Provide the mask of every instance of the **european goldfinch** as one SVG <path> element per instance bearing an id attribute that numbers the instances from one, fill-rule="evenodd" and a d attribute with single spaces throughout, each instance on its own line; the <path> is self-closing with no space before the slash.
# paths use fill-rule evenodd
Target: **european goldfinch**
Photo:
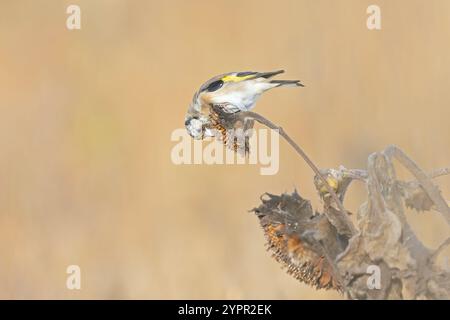
<path id="1" fill-rule="evenodd" d="M 284 72 L 284 69 L 270 72 L 233 72 L 220 75 L 213 78 L 204 83 L 195 94 L 188 110 L 185 120 L 185 126 L 189 134 L 195 139 L 201 139 L 214 136 L 214 129 L 224 129 L 217 126 L 217 114 L 213 110 L 219 108 L 223 113 L 231 114 L 243 111 L 248 111 L 252 110 L 262 93 L 275 87 L 288 86 L 303 86 L 299 80 L 274 80 L 271 78 Z"/>

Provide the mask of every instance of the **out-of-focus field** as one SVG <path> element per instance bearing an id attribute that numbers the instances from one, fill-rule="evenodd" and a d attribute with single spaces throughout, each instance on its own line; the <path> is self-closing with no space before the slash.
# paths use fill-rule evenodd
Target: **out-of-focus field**
<path id="1" fill-rule="evenodd" d="M 280 171 L 275 176 L 261 176 L 256 165 L 174 165 L 170 159 L 172 130 L 183 127 L 185 112 L 194 92 L 207 78 L 228 71 L 287 69 L 286 78 L 301 79 L 306 88 L 275 90 L 263 96 L 256 110 L 283 126 L 321 167 L 365 167 L 368 155 L 394 143 L 402 148 L 427 170 L 450 164 L 450 32 L 450 1 L 376 1 L 382 11 L 382 31 L 369 31 L 366 27 L 366 7 L 375 1 L 239 1 L 150 1 L 76 0 L 82 11 L 82 30 L 66 30 L 66 7 L 75 1 L 1 1 L 0 10 L 0 298 L 253 298 L 306 299 L 341 298 L 337 293 L 313 290 L 289 277 L 264 249 L 264 238 L 256 217 L 247 211 L 257 205 L 262 192 L 279 193 L 297 188 L 319 208 L 310 170 L 285 143 L 281 142 Z M 437 213 L 410 214 L 412 225 L 428 246 L 435 247 L 449 234 L 449 229 Z M 66 287 L 66 268 L 73 263 L 82 267 L 82 290 L 69 291 Z M 345 205 L 354 213 L 366 194 L 362 186 L 355 184 L 350 188 Z M 437 179 L 445 196 L 450 197 L 450 178 Z"/>

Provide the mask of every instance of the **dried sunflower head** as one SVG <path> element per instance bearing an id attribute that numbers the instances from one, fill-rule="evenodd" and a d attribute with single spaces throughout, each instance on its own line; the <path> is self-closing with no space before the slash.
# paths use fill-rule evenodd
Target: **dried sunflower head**
<path id="1" fill-rule="evenodd" d="M 310 202 L 303 198 L 295 191 L 292 195 L 284 194 L 280 196 L 267 194 L 268 198 L 262 200 L 262 204 L 253 210 L 258 217 L 266 237 L 268 250 L 272 252 L 273 257 L 293 276 L 300 281 L 317 288 L 332 289 L 342 291 L 343 284 L 339 282 L 339 277 L 333 267 L 333 260 L 348 246 L 348 237 L 338 233 L 335 227 L 330 223 L 325 215 L 313 212 Z"/>

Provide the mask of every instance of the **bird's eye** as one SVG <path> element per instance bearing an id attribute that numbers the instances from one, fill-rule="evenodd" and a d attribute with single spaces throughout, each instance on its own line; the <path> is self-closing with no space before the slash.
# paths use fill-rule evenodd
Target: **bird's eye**
<path id="1" fill-rule="evenodd" d="M 216 81 L 215 81 L 208 85 L 207 90 L 208 92 L 212 92 L 217 90 L 222 87 L 222 86 L 224 82 L 222 80 L 218 80 Z"/>

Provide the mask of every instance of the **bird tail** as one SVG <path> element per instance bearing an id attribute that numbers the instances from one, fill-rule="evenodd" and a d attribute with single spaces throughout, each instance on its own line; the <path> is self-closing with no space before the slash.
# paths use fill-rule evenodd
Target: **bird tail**
<path id="1" fill-rule="evenodd" d="M 275 70 L 277 71 L 263 72 L 254 72 L 252 75 L 250 72 L 248 80 L 252 79 L 263 78 L 267 79 L 266 83 L 276 84 L 271 88 L 275 87 L 286 86 L 296 87 L 301 86 L 299 87 L 304 87 L 304 85 L 299 81 L 301 80 L 270 80 L 270 79 L 279 74 L 285 73 L 284 72 L 284 70 Z"/>
<path id="2" fill-rule="evenodd" d="M 300 80 L 271 80 L 270 83 L 277 84 L 276 87 L 285 86 L 294 87 L 298 86 L 303 87 L 305 86 L 301 83 L 300 84 Z"/>

